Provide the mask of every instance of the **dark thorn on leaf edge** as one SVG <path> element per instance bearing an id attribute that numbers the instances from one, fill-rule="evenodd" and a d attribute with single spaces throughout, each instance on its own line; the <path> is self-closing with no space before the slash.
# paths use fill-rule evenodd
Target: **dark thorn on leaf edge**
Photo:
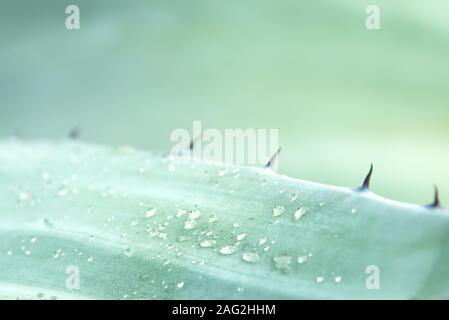
<path id="1" fill-rule="evenodd" d="M 270 159 L 265 166 L 265 168 L 272 169 L 273 167 L 273 165 L 275 161 L 278 157 L 282 149 L 283 148 L 279 148 L 273 155 Z"/>
<path id="2" fill-rule="evenodd" d="M 360 191 L 368 191 L 370 189 L 370 185 L 371 179 L 373 172 L 373 164 L 371 164 L 370 169 L 367 175 L 364 180 L 362 185 L 357 189 Z"/>
<path id="3" fill-rule="evenodd" d="M 80 132 L 81 130 L 79 126 L 75 126 L 77 127 L 72 128 L 69 133 L 69 139 L 74 140 L 75 140 L 79 139 L 80 135 Z"/>
<path id="4" fill-rule="evenodd" d="M 442 208 L 440 201 L 439 195 L 439 191 L 437 187 L 438 186 L 434 186 L 434 202 L 426 207 L 433 208 Z"/>
<path id="5" fill-rule="evenodd" d="M 198 141 L 202 139 L 202 133 L 200 134 L 196 137 L 192 138 L 189 145 L 189 149 L 190 153 L 193 153 L 193 151 L 195 147 L 195 145 Z"/>

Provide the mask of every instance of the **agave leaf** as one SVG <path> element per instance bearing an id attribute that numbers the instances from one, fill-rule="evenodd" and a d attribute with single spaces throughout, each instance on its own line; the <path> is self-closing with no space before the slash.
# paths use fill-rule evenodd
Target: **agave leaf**
<path id="1" fill-rule="evenodd" d="M 115 149 L 76 142 L 47 143 L 41 142 L 28 143 L 4 139 L 0 144 L 0 298 L 117 299 L 322 299 L 448 298 L 449 292 L 449 278 L 446 268 L 449 262 L 449 213 L 443 209 L 434 209 L 387 200 L 372 193 L 296 180 L 257 168 L 198 163 L 192 164 L 126 148 Z M 366 267 L 375 265 L 380 269 L 380 289 L 368 289 Z M 79 271 L 79 289 L 66 285 L 74 265 Z"/>

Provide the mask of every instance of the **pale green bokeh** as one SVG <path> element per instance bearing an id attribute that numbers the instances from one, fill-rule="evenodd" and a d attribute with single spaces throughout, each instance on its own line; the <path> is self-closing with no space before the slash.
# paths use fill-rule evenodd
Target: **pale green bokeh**
<path id="1" fill-rule="evenodd" d="M 18 130 L 26 139 L 45 138 L 58 139 L 64 137 L 70 128 L 78 124 L 82 126 L 82 138 L 88 141 L 112 145 L 128 144 L 148 150 L 165 151 L 170 148 L 169 134 L 175 127 L 191 128 L 193 120 L 201 120 L 204 127 L 227 128 L 278 128 L 283 151 L 280 160 L 280 172 L 299 178 L 331 184 L 353 186 L 359 185 L 371 162 L 375 163 L 373 190 L 387 197 L 410 202 L 426 203 L 432 201 L 432 184 L 440 185 L 443 201 L 449 205 L 449 25 L 447 1 L 294 1 L 184 1 L 12 1 L 0 0 L 0 136 L 7 136 Z M 368 31 L 365 27 L 365 9 L 368 4 L 378 4 L 381 10 L 381 31 Z M 65 29 L 65 6 L 78 3 L 81 10 L 81 30 L 69 31 Z"/>

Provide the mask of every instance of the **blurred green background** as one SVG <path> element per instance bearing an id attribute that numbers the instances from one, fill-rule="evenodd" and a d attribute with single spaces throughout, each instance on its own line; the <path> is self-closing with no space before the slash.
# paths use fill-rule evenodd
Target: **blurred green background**
<path id="1" fill-rule="evenodd" d="M 330 184 L 356 186 L 360 184 L 372 161 L 376 166 L 372 189 L 381 195 L 398 200 L 421 203 L 431 202 L 434 182 L 440 186 L 443 201 L 449 205 L 449 6 L 448 0 L 416 1 L 287 0 L 165 1 L 47 1 L 0 0 L 0 137 L 19 132 L 26 139 L 62 139 L 75 124 L 82 126 L 82 140 L 111 145 L 130 145 L 159 152 L 170 150 L 169 133 L 175 128 L 191 129 L 192 120 L 201 120 L 204 128 L 278 128 L 282 148 L 279 171 L 294 177 Z M 81 30 L 68 31 L 65 27 L 65 7 L 70 4 L 79 5 L 81 12 Z M 381 30 L 369 32 L 365 27 L 367 4 L 377 4 L 381 10 Z"/>

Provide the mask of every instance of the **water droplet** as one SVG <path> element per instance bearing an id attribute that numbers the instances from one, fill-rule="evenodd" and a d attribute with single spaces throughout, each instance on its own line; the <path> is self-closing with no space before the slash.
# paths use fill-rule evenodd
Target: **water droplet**
<path id="1" fill-rule="evenodd" d="M 8 250 L 6 254 L 9 256 L 12 255 L 13 251 L 12 253 L 12 250 Z"/>
<path id="2" fill-rule="evenodd" d="M 334 278 L 334 282 L 336 283 L 340 283 L 342 279 L 342 277 L 341 276 L 337 276 Z"/>
<path id="3" fill-rule="evenodd" d="M 237 289 L 237 292 L 243 292 L 244 290 L 244 288 L 242 287 L 237 287 L 236 291 Z"/>
<path id="4" fill-rule="evenodd" d="M 169 164 L 168 166 L 168 170 L 171 172 L 175 171 L 176 169 L 176 168 L 173 164 Z"/>
<path id="5" fill-rule="evenodd" d="M 202 214 L 202 212 L 198 209 L 194 209 L 190 212 L 189 217 L 191 219 L 198 219 Z"/>
<path id="6" fill-rule="evenodd" d="M 219 170 L 218 174 L 221 178 L 223 176 L 227 173 L 227 169 L 221 169 L 223 170 Z"/>
<path id="7" fill-rule="evenodd" d="M 247 235 L 246 233 L 241 233 L 237 235 L 236 238 L 237 241 L 241 241 L 245 239 Z"/>
<path id="8" fill-rule="evenodd" d="M 53 227 L 53 223 L 49 220 L 45 218 L 43 220 L 44 226 L 49 227 Z"/>
<path id="9" fill-rule="evenodd" d="M 129 257 L 133 256 L 134 253 L 132 249 L 128 248 L 126 248 L 125 251 L 125 255 Z"/>
<path id="10" fill-rule="evenodd" d="M 319 206 L 322 207 L 326 205 L 326 202 L 323 202 L 319 203 Z"/>
<path id="11" fill-rule="evenodd" d="M 240 226 L 240 224 L 238 223 L 233 223 L 233 227 L 235 228 L 239 228 Z"/>
<path id="12" fill-rule="evenodd" d="M 292 193 L 290 199 L 292 202 L 296 200 L 298 198 L 298 194 L 296 193 Z"/>
<path id="13" fill-rule="evenodd" d="M 139 219 L 136 218 L 131 221 L 131 226 L 137 226 L 139 223 Z"/>
<path id="14" fill-rule="evenodd" d="M 301 217 L 303 217 L 309 210 L 309 209 L 305 207 L 301 207 L 297 209 L 294 214 L 294 219 L 297 221 L 301 219 Z"/>
<path id="15" fill-rule="evenodd" d="M 35 243 L 37 241 L 37 237 L 33 236 L 32 238 L 31 236 L 30 243 Z"/>
<path id="16" fill-rule="evenodd" d="M 292 260 L 291 256 L 285 255 L 281 255 L 274 257 L 273 260 L 275 264 L 275 268 L 285 273 L 286 273 L 291 270 L 290 269 L 291 260 Z"/>
<path id="17" fill-rule="evenodd" d="M 58 259 L 61 255 L 62 251 L 63 250 L 59 249 L 57 250 L 53 253 L 53 257 L 54 259 Z"/>
<path id="18" fill-rule="evenodd" d="M 301 255 L 303 256 L 299 256 L 297 259 L 297 262 L 300 264 L 302 264 L 306 262 L 307 262 L 308 258 L 307 255 Z"/>
<path id="19" fill-rule="evenodd" d="M 324 281 L 324 277 L 321 276 L 317 276 L 319 277 L 316 277 L 316 282 L 318 283 L 322 283 Z"/>
<path id="20" fill-rule="evenodd" d="M 60 190 L 59 188 L 58 195 L 61 197 L 63 197 L 67 195 L 68 191 L 66 188 L 61 188 Z"/>
<path id="21" fill-rule="evenodd" d="M 245 262 L 252 263 L 256 263 L 260 261 L 260 258 L 258 254 L 253 252 L 245 252 L 244 254 L 243 252 L 242 258 Z"/>
<path id="22" fill-rule="evenodd" d="M 177 284 L 176 286 L 178 286 L 176 287 L 180 289 L 184 287 L 184 282 L 182 281 L 178 283 Z"/>
<path id="23" fill-rule="evenodd" d="M 153 217 L 156 213 L 157 212 L 156 208 L 152 208 L 148 210 L 147 211 L 145 215 L 147 218 Z"/>
<path id="24" fill-rule="evenodd" d="M 357 211 L 356 207 L 355 209 L 354 207 L 351 211 L 352 214 L 355 214 Z"/>
<path id="25" fill-rule="evenodd" d="M 214 245 L 215 245 L 216 241 L 215 240 L 211 240 L 207 239 L 209 240 L 205 240 L 200 243 L 200 246 L 204 248 L 210 247 Z"/>
<path id="26" fill-rule="evenodd" d="M 93 256 L 89 256 L 87 259 L 88 262 L 93 262 L 94 258 Z"/>
<path id="27" fill-rule="evenodd" d="M 186 230 L 190 230 L 195 228 L 196 224 L 196 221 L 192 219 L 190 219 L 185 222 L 184 227 Z"/>
<path id="28" fill-rule="evenodd" d="M 177 216 L 178 218 L 184 216 L 187 212 L 186 210 L 182 209 L 178 209 L 176 214 L 176 218 Z"/>
<path id="29" fill-rule="evenodd" d="M 50 178 L 50 174 L 47 172 L 43 172 L 42 174 L 42 178 L 44 181 L 48 181 Z"/>
<path id="30" fill-rule="evenodd" d="M 213 215 L 209 217 L 208 220 L 209 223 L 213 223 L 217 221 L 218 219 L 219 218 L 215 215 Z"/>
<path id="31" fill-rule="evenodd" d="M 19 194 L 19 201 L 23 202 L 27 201 L 30 197 L 30 194 L 24 191 L 20 191 Z"/>
<path id="32" fill-rule="evenodd" d="M 226 245 L 221 248 L 220 247 L 219 253 L 225 255 L 229 255 L 234 253 L 237 252 L 238 248 L 236 246 L 230 245 Z"/>
<path id="33" fill-rule="evenodd" d="M 259 245 L 263 245 L 267 242 L 267 238 L 265 237 L 263 237 L 259 239 Z"/>
<path id="34" fill-rule="evenodd" d="M 285 210 L 286 209 L 282 206 L 277 206 L 273 208 L 272 213 L 273 211 L 273 216 L 276 217 L 277 217 L 283 214 Z"/>
<path id="35" fill-rule="evenodd" d="M 185 242 L 190 240 L 190 237 L 185 235 L 180 235 L 177 237 L 177 241 L 180 242 Z"/>

